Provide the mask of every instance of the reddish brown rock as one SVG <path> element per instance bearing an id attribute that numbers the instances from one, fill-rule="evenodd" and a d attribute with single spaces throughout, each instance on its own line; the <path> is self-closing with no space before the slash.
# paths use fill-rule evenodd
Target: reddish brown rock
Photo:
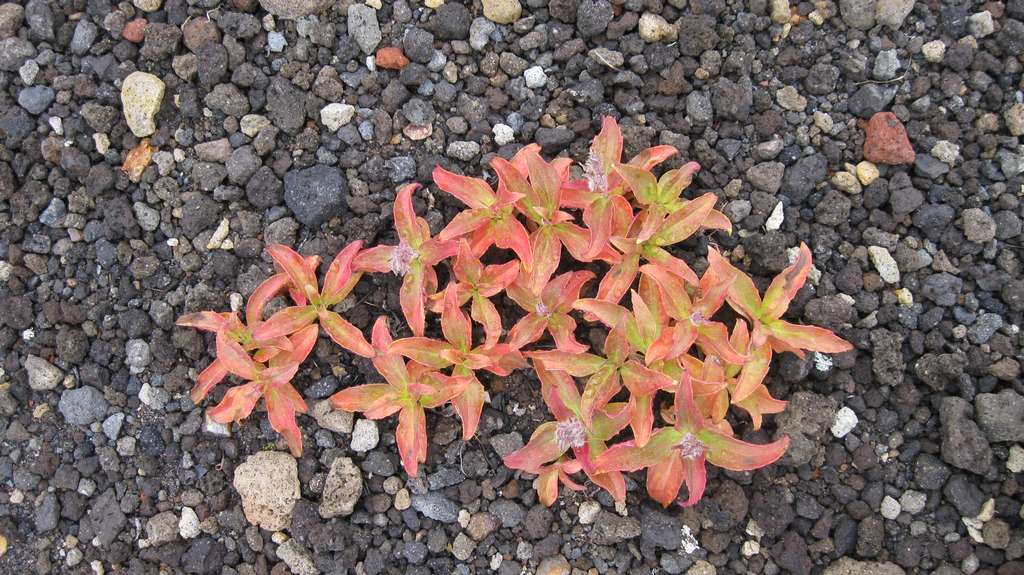
<path id="1" fill-rule="evenodd" d="M 386 47 L 378 50 L 376 54 L 375 62 L 377 67 L 387 69 L 400 70 L 411 62 L 404 54 L 400 48 L 394 47 Z"/>
<path id="2" fill-rule="evenodd" d="M 216 24 L 211 20 L 204 18 L 193 18 L 184 24 L 182 28 L 183 37 L 183 41 L 185 45 L 190 51 L 195 52 L 202 46 L 207 43 L 215 42 L 220 42 L 220 32 Z"/>
<path id="3" fill-rule="evenodd" d="M 867 122 L 861 122 L 861 128 L 865 131 L 864 158 L 870 162 L 891 165 L 912 164 L 915 160 L 916 154 L 909 140 L 905 127 L 897 117 L 891 112 L 878 112 Z"/>
<path id="4" fill-rule="evenodd" d="M 138 43 L 142 42 L 145 36 L 144 33 L 147 22 L 144 18 L 137 18 L 128 22 L 122 29 L 122 37 L 129 42 Z"/>

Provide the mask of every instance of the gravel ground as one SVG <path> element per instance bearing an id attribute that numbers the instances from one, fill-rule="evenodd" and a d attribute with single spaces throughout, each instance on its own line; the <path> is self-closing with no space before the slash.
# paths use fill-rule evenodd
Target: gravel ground
<path id="1" fill-rule="evenodd" d="M 1024 2 L 851 0 L 791 3 L 784 0 L 514 0 L 436 1 L 210 0 L 29 0 L 0 7 L 0 573 L 410 573 L 573 573 L 1024 574 L 1024 386 L 1020 373 L 1024 284 L 1021 260 Z M 313 409 L 301 421 L 308 448 L 296 463 L 260 413 L 231 431 L 209 422 L 187 396 L 195 374 L 210 361 L 211 338 L 172 325 L 182 312 L 236 307 L 272 269 L 262 246 L 279 241 L 327 258 L 348 241 L 393 242 L 389 205 L 400 182 L 427 182 L 435 164 L 477 175 L 493 153 L 507 156 L 529 141 L 579 161 L 605 114 L 621 119 L 628 154 L 653 144 L 672 144 L 703 166 L 693 188 L 717 193 L 737 231 L 689 241 L 681 254 L 697 263 L 713 241 L 763 280 L 786 267 L 791 249 L 805 240 L 814 252 L 816 271 L 791 308 L 791 319 L 834 328 L 858 349 L 832 358 L 782 356 L 769 377 L 772 394 L 791 402 L 754 440 L 789 433 L 793 447 L 780 463 L 754 473 L 711 472 L 706 499 L 692 509 L 655 507 L 635 482 L 623 508 L 595 489 L 567 494 L 550 510 L 538 504 L 530 483 L 499 464 L 545 416 L 535 383 L 524 373 L 493 381 L 478 437 L 464 444 L 450 412 L 430 415 L 431 451 L 423 476 L 409 481 L 398 468 L 392 421 L 376 423 L 325 410 L 319 403 L 339 388 L 373 377 L 372 366 L 321 340 L 297 381 Z M 398 317 L 396 278 L 380 276 L 362 281 L 346 316 L 364 329 L 379 312 Z M 417 194 L 417 208 L 436 231 L 459 209 L 454 201 L 428 189 Z M 865 147 L 866 121 L 881 111 L 893 112 L 881 130 L 905 127 L 912 149 L 891 134 Z M 144 136 L 155 153 L 143 172 L 125 173 L 119 167 Z M 411 62 L 399 71 L 368 65 L 368 55 L 396 46 Z M 391 50 L 379 64 L 403 64 Z"/>

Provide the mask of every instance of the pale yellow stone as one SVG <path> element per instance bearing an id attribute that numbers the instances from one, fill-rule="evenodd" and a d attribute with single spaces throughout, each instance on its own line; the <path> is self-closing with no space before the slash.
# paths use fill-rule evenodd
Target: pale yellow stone
<path id="1" fill-rule="evenodd" d="M 152 135 L 156 130 L 154 118 L 160 107 L 164 96 L 165 88 L 164 82 L 157 76 L 144 72 L 136 71 L 125 78 L 122 85 L 121 94 L 124 115 L 127 123 L 133 134 L 140 138 Z"/>
<path id="2" fill-rule="evenodd" d="M 500 24 L 511 24 L 520 18 L 522 11 L 522 7 L 519 0 L 482 0 L 484 17 L 493 22 Z"/>
<path id="3" fill-rule="evenodd" d="M 437 9 L 444 4 L 444 0 L 425 0 L 425 6 L 432 9 Z"/>
<path id="4" fill-rule="evenodd" d="M 407 488 L 402 488 L 395 494 L 394 501 L 394 506 L 396 510 L 402 511 L 409 508 L 411 505 L 411 495 Z"/>
<path id="5" fill-rule="evenodd" d="M 893 291 L 896 298 L 897 302 L 905 307 L 912 307 L 914 302 L 913 294 L 906 288 L 900 288 Z"/>
<path id="6" fill-rule="evenodd" d="M 879 176 L 879 170 L 873 163 L 866 161 L 860 161 L 856 167 L 856 174 L 858 179 L 863 186 L 867 186 L 874 182 Z"/>
<path id="7" fill-rule="evenodd" d="M 784 24 L 788 22 L 791 16 L 790 7 L 788 0 L 770 0 L 770 11 L 772 20 L 777 23 Z"/>
<path id="8" fill-rule="evenodd" d="M 662 16 L 651 13 L 644 13 L 639 20 L 638 27 L 641 38 L 645 41 L 651 43 L 659 42 L 670 38 L 674 38 L 677 34 L 677 28 L 665 20 Z"/>
<path id="9" fill-rule="evenodd" d="M 850 173 L 845 171 L 841 171 L 834 174 L 831 179 L 833 186 L 845 193 L 853 195 L 861 193 L 861 185 L 857 177 Z"/>

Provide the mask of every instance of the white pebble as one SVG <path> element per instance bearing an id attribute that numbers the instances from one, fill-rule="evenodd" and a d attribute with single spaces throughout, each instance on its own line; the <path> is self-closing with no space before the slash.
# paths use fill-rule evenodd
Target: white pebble
<path id="1" fill-rule="evenodd" d="M 588 525 L 593 523 L 597 515 L 600 511 L 600 505 L 595 501 L 588 500 L 580 504 L 578 514 L 580 524 L 584 525 Z"/>
<path id="2" fill-rule="evenodd" d="M 883 517 L 890 520 L 895 520 L 899 515 L 901 511 L 900 503 L 890 496 L 886 495 L 881 503 L 880 512 Z"/>
<path id="3" fill-rule="evenodd" d="M 332 132 L 336 131 L 341 127 L 350 123 L 355 113 L 355 107 L 349 104 L 337 103 L 332 103 L 327 105 L 321 110 L 320 115 L 321 121 L 326 128 Z"/>
<path id="4" fill-rule="evenodd" d="M 854 411 L 845 405 L 837 411 L 834 421 L 831 427 L 831 432 L 835 438 L 842 438 L 852 431 L 858 423 L 858 418 Z"/>
<path id="5" fill-rule="evenodd" d="M 376 447 L 379 441 L 379 434 L 376 422 L 372 420 L 364 419 L 360 419 L 355 423 L 350 444 L 350 448 L 357 452 L 366 452 L 371 450 Z"/>
<path id="6" fill-rule="evenodd" d="M 541 66 L 533 66 L 533 67 L 526 69 L 523 74 L 527 87 L 534 89 L 543 87 L 547 83 L 547 78 L 546 74 Z"/>
<path id="7" fill-rule="evenodd" d="M 492 129 L 495 143 L 500 146 L 508 144 L 515 140 L 514 130 L 509 126 L 505 124 L 496 124 Z"/>
<path id="8" fill-rule="evenodd" d="M 887 249 L 879 246 L 868 246 L 868 254 L 873 264 L 881 277 L 886 283 L 893 284 L 898 284 L 901 278 L 899 269 L 896 262 Z"/>
<path id="9" fill-rule="evenodd" d="M 197 537 L 200 533 L 200 522 L 198 516 L 192 508 L 186 506 L 181 509 L 181 516 L 179 520 L 179 534 L 184 539 L 189 539 Z"/>
<path id="10" fill-rule="evenodd" d="M 769 231 L 779 230 L 784 220 L 784 208 L 782 202 L 778 202 L 775 207 L 765 222 L 765 229 Z"/>

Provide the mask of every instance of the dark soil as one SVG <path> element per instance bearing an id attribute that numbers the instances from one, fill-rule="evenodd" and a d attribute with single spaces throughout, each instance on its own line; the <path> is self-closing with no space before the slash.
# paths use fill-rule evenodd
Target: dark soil
<path id="1" fill-rule="evenodd" d="M 403 0 L 368 11 L 382 31 L 381 47 L 398 45 L 413 62 L 401 71 L 367 69 L 365 52 L 376 48 L 371 22 L 348 30 L 350 0 L 334 2 L 316 17 L 271 22 L 255 0 L 167 0 L 153 13 L 109 0 L 22 0 L 0 5 L 0 354 L 0 573 L 468 573 L 629 573 L 1024 574 L 1024 385 L 1020 373 L 1024 287 L 1022 264 L 1024 2 L 794 1 L 788 24 L 780 0 L 522 0 L 524 17 L 507 27 L 485 21 L 480 2 L 449 0 L 437 11 Z M 508 156 L 529 141 L 580 162 L 604 115 L 620 119 L 629 155 L 653 144 L 670 144 L 703 166 L 692 192 L 715 191 L 736 231 L 690 240 L 678 252 L 699 269 L 712 241 L 763 281 L 784 268 L 801 240 L 811 246 L 817 271 L 793 304 L 788 319 L 834 328 L 858 349 L 833 358 L 782 356 L 768 378 L 772 394 L 792 402 L 759 433 L 737 426 L 752 441 L 789 433 L 794 445 L 782 462 L 754 473 L 711 472 L 706 498 L 693 509 L 659 508 L 648 499 L 638 475 L 623 509 L 595 488 L 565 494 L 551 510 L 539 505 L 530 482 L 501 466 L 499 452 L 524 441 L 546 415 L 534 382 L 524 371 L 489 383 L 491 396 L 477 438 L 463 444 L 452 412 L 430 415 L 431 451 L 421 478 L 409 481 L 399 469 L 391 420 L 368 451 L 353 451 L 350 437 L 301 416 L 307 450 L 297 464 L 301 490 L 286 538 L 248 524 L 232 482 L 235 468 L 256 451 L 284 448 L 261 412 L 229 432 L 204 422 L 204 411 L 224 394 L 222 385 L 199 407 L 187 398 L 195 376 L 211 360 L 212 338 L 173 325 L 183 312 L 236 307 L 273 269 L 262 247 L 279 241 L 328 260 L 350 240 L 392 244 L 391 205 L 398 183 L 427 182 L 435 164 L 478 176 L 493 153 Z M 150 143 L 160 150 L 137 184 L 118 168 L 138 142 L 121 113 L 120 82 L 136 69 L 156 74 L 167 86 Z M 881 176 L 864 187 L 841 175 L 863 160 L 864 134 L 856 121 L 889 110 L 904 124 L 917 154 L 913 166 L 878 166 Z M 296 382 L 311 406 L 340 388 L 375 377 L 371 366 L 322 339 Z M 328 471 L 337 457 L 351 457 L 363 472 L 364 492 L 353 514 L 327 520 L 317 513 Z M 383 312 L 399 326 L 397 278 L 379 275 L 362 281 L 346 317 L 364 330 Z M 416 194 L 417 208 L 436 232 L 461 207 L 430 186 Z M 660 41 L 644 41 L 637 23 L 648 12 L 679 28 Z M 332 133 L 319 114 L 330 101 L 352 105 L 355 116 Z M 195 511 L 197 532 L 177 525 Z M 210 243 L 223 219 L 229 233 Z M 580 339 L 601 339 L 585 325 Z M 414 506 L 394 506 L 412 493 Z"/>

